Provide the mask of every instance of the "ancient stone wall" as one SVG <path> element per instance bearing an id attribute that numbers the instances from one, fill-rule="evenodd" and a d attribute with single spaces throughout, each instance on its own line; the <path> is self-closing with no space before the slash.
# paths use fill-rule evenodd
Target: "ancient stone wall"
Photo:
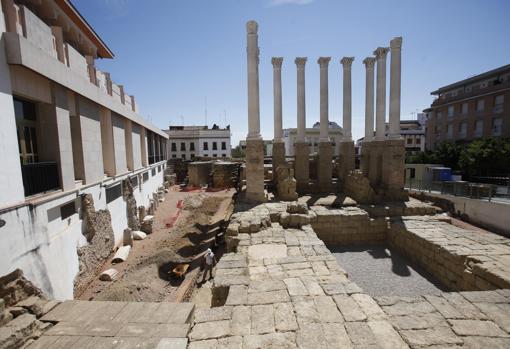
<path id="1" fill-rule="evenodd" d="M 215 162 L 212 167 L 213 185 L 214 188 L 230 188 L 235 186 L 237 180 L 239 168 L 239 164 L 232 162 Z"/>
<path id="2" fill-rule="evenodd" d="M 209 161 L 205 162 L 193 162 L 188 165 L 188 178 L 189 180 L 188 185 L 193 186 L 199 187 L 210 184 L 212 179 L 211 175 L 213 163 Z"/>
<path id="3" fill-rule="evenodd" d="M 99 271 L 104 261 L 110 254 L 113 251 L 115 240 L 111 222 L 111 216 L 108 210 L 103 210 L 95 211 L 92 195 L 87 194 L 82 197 L 82 213 L 85 226 L 84 234 L 88 241 L 88 245 L 78 248 L 79 266 L 79 271 L 74 283 L 74 294 L 79 295 L 83 290 L 94 278 Z"/>
<path id="4" fill-rule="evenodd" d="M 136 200 L 133 194 L 133 188 L 129 178 L 124 180 L 122 184 L 123 186 L 123 197 L 126 203 L 126 211 L 128 227 L 133 231 L 140 230 L 140 224 L 138 218 L 137 205 Z"/>

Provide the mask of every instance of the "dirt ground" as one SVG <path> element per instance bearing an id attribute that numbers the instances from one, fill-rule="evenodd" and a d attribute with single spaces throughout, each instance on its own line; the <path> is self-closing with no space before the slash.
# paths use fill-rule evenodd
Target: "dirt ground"
<path id="1" fill-rule="evenodd" d="M 165 201 L 159 205 L 154 218 L 153 233 L 143 240 L 135 241 L 127 262 L 111 265 L 111 258 L 104 264 L 102 271 L 114 267 L 120 273 L 114 282 L 101 281 L 97 277 L 78 298 L 84 300 L 137 301 L 181 301 L 186 299 L 191 295 L 200 272 L 200 266 L 203 252 L 209 247 L 213 245 L 215 232 L 210 229 L 231 214 L 234 189 L 211 192 L 196 191 L 192 192 L 184 192 L 178 191 L 178 187 L 174 187 L 166 194 Z M 184 279 L 177 279 L 170 277 L 169 273 L 177 263 L 190 263 L 188 271 Z M 177 214 L 177 219 L 170 229 L 165 224 L 173 219 Z M 183 206 L 182 210 L 178 208 L 178 203 L 182 200 Z M 216 254 L 222 254 L 220 249 Z"/>

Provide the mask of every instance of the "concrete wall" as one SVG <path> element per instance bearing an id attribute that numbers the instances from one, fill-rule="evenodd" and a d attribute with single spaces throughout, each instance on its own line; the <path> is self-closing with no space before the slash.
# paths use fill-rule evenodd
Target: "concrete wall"
<path id="1" fill-rule="evenodd" d="M 79 270 L 77 248 L 86 244 L 86 240 L 82 233 L 83 225 L 80 216 L 81 194 L 92 194 L 96 210 L 107 208 L 111 214 L 116 246 L 121 243 L 123 230 L 127 228 L 126 205 L 122 196 L 106 205 L 105 186 L 120 182 L 128 176 L 122 176 L 113 181 L 109 179 L 100 184 L 63 194 L 56 198 L 47 202 L 35 203 L 33 207 L 25 206 L 5 212 L 0 213 L 0 218 L 6 222 L 5 226 L 1 228 L 0 241 L 0 275 L 4 275 L 17 268 L 21 268 L 29 280 L 33 282 L 45 292 L 48 296 L 63 300 L 73 298 L 73 281 Z M 160 164 L 156 169 L 156 174 L 152 177 L 149 169 L 149 180 L 139 185 L 135 190 L 135 197 L 137 201 L 137 206 L 148 206 L 150 197 L 163 182 L 163 168 L 159 172 L 157 168 L 165 164 Z M 77 212 L 66 219 L 62 219 L 60 213 L 60 206 L 75 200 Z"/>
<path id="2" fill-rule="evenodd" d="M 56 50 L 54 49 L 53 42 L 53 37 L 52 32 L 50 27 L 48 26 L 34 14 L 24 6 L 20 7 L 24 14 L 26 32 L 25 35 L 28 40 L 46 53 L 56 58 L 57 56 Z"/>
<path id="3" fill-rule="evenodd" d="M 112 113 L 113 136 L 114 149 L 116 174 L 122 174 L 127 172 L 127 160 L 126 156 L 125 135 L 124 120 L 117 115 L 113 114 Z"/>
<path id="4" fill-rule="evenodd" d="M 141 137 L 141 133 L 140 126 L 136 124 L 132 123 L 132 144 L 133 162 L 133 166 L 135 170 L 141 168 L 142 166 L 142 156 Z"/>
<path id="5" fill-rule="evenodd" d="M 510 204 L 506 204 L 462 197 L 443 194 L 430 193 L 426 193 L 426 195 L 450 200 L 454 205 L 456 212 L 467 216 L 470 222 L 495 232 L 500 233 L 510 238 L 510 215 L 508 214 L 510 211 Z"/>

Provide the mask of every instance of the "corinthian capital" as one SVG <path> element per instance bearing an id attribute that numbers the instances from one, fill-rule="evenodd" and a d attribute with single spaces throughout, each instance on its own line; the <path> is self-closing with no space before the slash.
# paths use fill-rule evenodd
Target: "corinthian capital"
<path id="1" fill-rule="evenodd" d="M 319 57 L 319 58 L 317 62 L 320 66 L 322 68 L 327 68 L 331 59 L 331 57 Z"/>
<path id="2" fill-rule="evenodd" d="M 304 68 L 305 65 L 307 61 L 307 57 L 296 57 L 295 61 L 295 65 L 296 64 L 298 68 Z"/>
<path id="3" fill-rule="evenodd" d="M 378 47 L 373 53 L 376 57 L 378 59 L 385 59 L 388 52 L 389 52 L 389 48 L 385 47 Z"/>
<path id="4" fill-rule="evenodd" d="M 374 68 L 374 66 L 376 59 L 373 57 L 366 57 L 363 61 L 363 63 L 366 67 L 367 69 Z"/>
<path id="5" fill-rule="evenodd" d="M 272 58 L 271 62 L 274 68 L 281 68 L 283 60 L 283 57 L 272 57 Z"/>
<path id="6" fill-rule="evenodd" d="M 352 64 L 353 60 L 354 62 L 354 57 L 343 57 L 340 61 L 344 68 L 351 68 Z"/>
<path id="7" fill-rule="evenodd" d="M 401 49 L 402 45 L 402 37 L 395 37 L 390 41 L 390 45 L 391 49 Z"/>
<path id="8" fill-rule="evenodd" d="M 248 34 L 257 34 L 258 30 L 258 24 L 256 21 L 252 20 L 251 20 L 246 23 L 246 29 Z"/>

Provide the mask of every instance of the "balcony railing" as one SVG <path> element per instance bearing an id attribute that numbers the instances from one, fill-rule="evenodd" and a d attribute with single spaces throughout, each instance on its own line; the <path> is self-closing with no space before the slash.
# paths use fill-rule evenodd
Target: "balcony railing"
<path id="1" fill-rule="evenodd" d="M 25 196 L 30 196 L 36 194 L 41 193 L 60 188 L 59 174 L 57 162 L 38 162 L 40 163 L 25 164 L 21 165 L 22 171 L 22 176 L 25 194 Z"/>

